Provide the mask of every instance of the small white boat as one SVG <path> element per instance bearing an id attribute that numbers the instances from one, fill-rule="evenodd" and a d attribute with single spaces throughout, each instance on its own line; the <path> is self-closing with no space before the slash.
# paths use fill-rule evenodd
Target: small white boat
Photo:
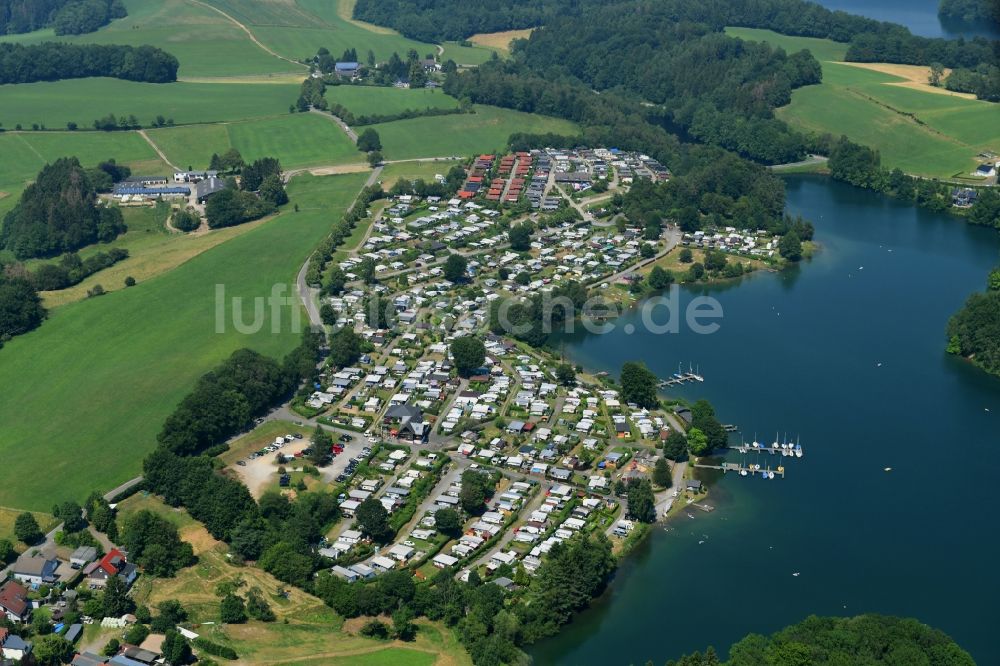
<path id="1" fill-rule="evenodd" d="M 745 477 L 746 475 L 747 477 L 748 473 L 746 469 L 742 469 L 740 472 L 740 475 Z"/>
<path id="2" fill-rule="evenodd" d="M 769 471 L 768 473 L 768 477 L 769 479 L 773 479 L 775 478 L 775 474 L 773 471 Z"/>
<path id="3" fill-rule="evenodd" d="M 800 572 L 795 572 L 791 575 L 793 575 L 793 577 L 798 577 L 800 574 Z"/>
<path id="4" fill-rule="evenodd" d="M 891 472 L 893 468 L 891 467 L 885 467 L 884 470 L 884 472 Z"/>

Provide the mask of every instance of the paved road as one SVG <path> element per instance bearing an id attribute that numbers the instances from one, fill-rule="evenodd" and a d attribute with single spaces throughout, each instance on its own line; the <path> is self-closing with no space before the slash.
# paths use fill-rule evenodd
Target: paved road
<path id="1" fill-rule="evenodd" d="M 320 292 L 319 288 L 309 286 L 306 282 L 306 278 L 311 258 L 311 254 L 301 267 L 296 279 L 297 292 L 307 312 L 311 325 L 315 327 L 322 327 L 323 323 L 319 313 L 318 298 Z M 375 184 L 384 167 L 380 165 L 373 169 L 365 184 L 366 188 Z M 361 194 L 360 190 L 347 209 L 354 206 Z M 371 226 L 369 224 L 369 234 Z"/>
<path id="2" fill-rule="evenodd" d="M 682 236 L 681 231 L 676 227 L 668 227 L 665 234 L 665 243 L 664 248 L 651 258 L 640 261 L 610 276 L 599 277 L 590 281 L 587 285 L 606 282 L 612 284 L 623 276 L 637 272 L 643 268 L 654 263 L 666 255 L 671 251 L 680 243 Z"/>

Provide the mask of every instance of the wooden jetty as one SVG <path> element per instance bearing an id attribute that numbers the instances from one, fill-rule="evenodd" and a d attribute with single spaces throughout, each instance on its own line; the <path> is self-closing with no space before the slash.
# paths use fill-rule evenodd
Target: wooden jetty
<path id="1" fill-rule="evenodd" d="M 775 469 L 766 468 L 762 468 L 758 465 L 745 465 L 741 463 L 723 462 L 721 465 L 695 464 L 694 467 L 699 468 L 720 470 L 725 473 L 734 472 L 741 476 L 749 476 L 772 473 L 776 476 L 785 477 L 785 470 L 783 466 L 779 466 Z"/>

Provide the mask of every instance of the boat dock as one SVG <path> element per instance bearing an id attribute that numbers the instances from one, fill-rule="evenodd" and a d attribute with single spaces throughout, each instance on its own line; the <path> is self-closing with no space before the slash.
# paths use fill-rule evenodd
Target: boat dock
<path id="1" fill-rule="evenodd" d="M 725 473 L 734 472 L 742 476 L 748 476 L 761 475 L 769 478 L 773 478 L 777 477 L 784 478 L 785 474 L 785 470 L 784 466 L 778 466 L 776 469 L 764 468 L 757 464 L 745 465 L 741 463 L 724 462 L 720 465 L 699 464 L 695 464 L 694 467 L 699 468 L 720 470 Z"/>
<path id="2" fill-rule="evenodd" d="M 771 455 L 780 455 L 786 457 L 795 457 L 799 458 L 803 457 L 803 450 L 800 445 L 780 447 L 761 445 L 755 447 L 751 444 L 742 443 L 740 444 L 730 444 L 727 448 L 738 452 L 742 454 L 755 453 L 767 453 Z"/>

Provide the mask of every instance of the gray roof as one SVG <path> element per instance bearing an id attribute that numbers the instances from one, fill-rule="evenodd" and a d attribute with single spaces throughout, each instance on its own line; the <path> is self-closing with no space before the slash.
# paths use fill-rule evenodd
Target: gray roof
<path id="1" fill-rule="evenodd" d="M 71 560 L 83 560 L 89 562 L 95 559 L 97 555 L 97 551 L 95 547 L 91 546 L 81 546 L 74 550 L 71 556 Z"/>
<path id="2" fill-rule="evenodd" d="M 84 652 L 84 653 L 76 655 L 71 664 L 71 666 L 101 666 L 106 664 L 105 658 L 94 654 L 90 652 Z"/>
<path id="3" fill-rule="evenodd" d="M 227 187 L 226 181 L 213 176 L 199 182 L 195 185 L 196 195 L 198 199 L 200 199 L 223 190 Z"/>

